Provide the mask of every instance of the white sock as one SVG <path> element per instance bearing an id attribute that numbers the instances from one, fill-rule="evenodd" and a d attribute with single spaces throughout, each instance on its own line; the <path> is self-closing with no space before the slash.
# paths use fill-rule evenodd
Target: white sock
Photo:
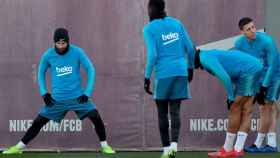
<path id="1" fill-rule="evenodd" d="M 237 138 L 236 143 L 234 147 L 235 151 L 239 152 L 243 150 L 246 139 L 248 134 L 244 132 L 240 131 L 237 133 Z"/>
<path id="2" fill-rule="evenodd" d="M 257 137 L 254 144 L 259 148 L 260 148 L 262 144 L 264 139 L 265 139 L 266 134 L 262 133 L 258 133 Z"/>
<path id="3" fill-rule="evenodd" d="M 19 144 L 16 145 L 16 147 L 20 149 L 23 149 L 27 146 L 21 141 L 17 143 Z"/>
<path id="4" fill-rule="evenodd" d="M 102 141 L 100 142 L 101 146 L 101 147 L 105 147 L 108 146 L 107 141 Z"/>
<path id="5" fill-rule="evenodd" d="M 177 153 L 177 142 L 171 142 L 170 148 L 176 151 Z"/>
<path id="6" fill-rule="evenodd" d="M 276 133 L 275 132 L 271 132 L 267 134 L 267 144 L 272 147 L 277 147 L 276 138 Z"/>
<path id="7" fill-rule="evenodd" d="M 163 155 L 168 155 L 169 149 L 170 151 L 170 146 L 165 146 L 167 147 L 163 147 Z"/>
<path id="8" fill-rule="evenodd" d="M 233 145 L 236 137 L 236 134 L 227 132 L 226 135 L 225 143 L 223 147 L 227 152 L 232 150 L 233 149 Z"/>

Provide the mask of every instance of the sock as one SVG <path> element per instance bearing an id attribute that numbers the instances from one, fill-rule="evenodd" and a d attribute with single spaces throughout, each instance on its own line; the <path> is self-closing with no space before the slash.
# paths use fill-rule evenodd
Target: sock
<path id="1" fill-rule="evenodd" d="M 235 151 L 239 152 L 243 150 L 246 139 L 248 134 L 244 132 L 240 131 L 237 133 L 237 138 L 236 143 L 234 147 Z"/>
<path id="2" fill-rule="evenodd" d="M 21 141 L 19 142 L 18 143 L 16 146 L 18 149 L 23 149 L 27 146 Z"/>
<path id="3" fill-rule="evenodd" d="M 225 150 L 225 151 L 229 152 L 230 151 L 233 149 L 233 145 L 236 137 L 236 134 L 227 132 L 226 134 L 226 138 L 225 143 L 223 147 Z"/>
<path id="4" fill-rule="evenodd" d="M 107 141 L 102 141 L 100 142 L 101 146 L 101 147 L 105 147 L 108 146 Z"/>
<path id="5" fill-rule="evenodd" d="M 168 154 L 170 147 L 171 146 L 165 146 L 167 147 L 163 147 L 163 155 L 168 155 Z"/>
<path id="6" fill-rule="evenodd" d="M 277 147 L 276 138 L 276 133 L 275 132 L 271 132 L 267 134 L 267 144 L 272 147 Z"/>
<path id="7" fill-rule="evenodd" d="M 176 151 L 177 153 L 177 142 L 171 142 L 170 148 Z"/>
<path id="8" fill-rule="evenodd" d="M 260 148 L 262 144 L 264 139 L 265 139 L 265 134 L 263 133 L 258 133 L 257 137 L 254 144 L 258 147 L 256 148 Z"/>

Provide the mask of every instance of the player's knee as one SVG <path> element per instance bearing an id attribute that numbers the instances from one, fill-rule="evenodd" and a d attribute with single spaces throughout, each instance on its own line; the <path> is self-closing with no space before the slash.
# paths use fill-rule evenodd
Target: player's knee
<path id="1" fill-rule="evenodd" d="M 268 101 L 267 99 L 265 106 L 266 108 L 267 106 L 270 110 L 273 106 L 274 102 L 272 101 Z"/>
<path id="2" fill-rule="evenodd" d="M 178 110 L 174 110 L 170 111 L 170 116 L 174 118 L 176 118 L 180 117 L 180 111 Z"/>
<path id="3" fill-rule="evenodd" d="M 174 124 L 180 123 L 180 114 L 179 110 L 175 110 L 170 112 L 171 119 L 171 123 Z"/>
<path id="4" fill-rule="evenodd" d="M 230 112 L 239 113 L 241 112 L 241 106 L 239 104 L 233 103 L 230 107 Z"/>
<path id="5" fill-rule="evenodd" d="M 32 126 L 33 127 L 40 128 L 44 126 L 48 121 L 49 120 L 43 117 L 39 116 L 33 121 Z"/>
<path id="6" fill-rule="evenodd" d="M 244 108 L 243 110 L 243 114 L 247 116 L 252 115 L 253 111 L 253 108 Z"/>
<path id="7" fill-rule="evenodd" d="M 272 108 L 272 104 L 268 103 L 262 106 L 262 111 L 270 111 Z"/>
<path id="8" fill-rule="evenodd" d="M 234 104 L 239 105 L 241 105 L 244 99 L 244 97 L 242 96 L 237 96 L 234 101 Z"/>
<path id="9" fill-rule="evenodd" d="M 161 120 L 159 122 L 159 127 L 161 131 L 168 130 L 169 126 L 169 123 L 167 119 L 167 121 Z"/>
<path id="10" fill-rule="evenodd" d="M 178 104 L 179 105 L 177 105 L 172 106 L 171 104 L 170 112 L 171 118 L 174 117 L 172 118 L 176 118 L 180 117 L 180 105 Z"/>
<path id="11" fill-rule="evenodd" d="M 172 129 L 176 128 L 180 128 L 181 124 L 181 123 L 180 119 L 176 120 L 175 122 L 175 120 L 171 122 L 171 128 L 174 128 Z"/>
<path id="12" fill-rule="evenodd" d="M 159 120 L 167 120 L 168 118 L 168 113 L 164 112 L 158 112 L 158 116 Z"/>
<path id="13" fill-rule="evenodd" d="M 101 118 L 99 113 L 96 109 L 94 110 L 93 110 L 88 113 L 88 117 L 95 119 L 97 119 Z"/>
<path id="14" fill-rule="evenodd" d="M 259 108 L 260 112 L 264 111 L 265 109 L 264 105 L 260 105 Z"/>

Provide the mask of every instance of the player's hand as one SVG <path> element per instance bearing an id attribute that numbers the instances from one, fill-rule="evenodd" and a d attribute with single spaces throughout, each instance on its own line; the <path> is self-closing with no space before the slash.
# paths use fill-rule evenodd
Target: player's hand
<path id="1" fill-rule="evenodd" d="M 257 93 L 256 97 L 255 95 L 256 101 L 259 105 L 265 105 L 265 94 L 263 93 Z"/>
<path id="2" fill-rule="evenodd" d="M 228 110 L 230 110 L 231 107 L 234 102 L 234 101 L 227 99 L 227 102 L 226 100 Z"/>
<path id="3" fill-rule="evenodd" d="M 87 96 L 84 94 L 80 96 L 77 98 L 79 104 L 87 103 L 88 101 L 88 96 Z"/>
<path id="4" fill-rule="evenodd" d="M 257 103 L 260 105 L 264 105 L 265 103 L 265 98 L 267 90 L 267 88 L 262 86 L 260 89 L 259 93 L 257 93 L 256 98 Z"/>
<path id="5" fill-rule="evenodd" d="M 267 92 L 267 87 L 265 87 L 261 86 L 259 94 L 260 93 L 261 93 L 265 95 Z"/>
<path id="6" fill-rule="evenodd" d="M 256 95 L 256 100 L 259 105 L 265 105 L 265 99 L 264 101 L 265 96 L 259 93 Z"/>
<path id="7" fill-rule="evenodd" d="M 255 96 L 253 100 L 253 104 L 255 104 L 257 101 L 257 97 Z M 257 95 L 257 94 L 256 93 L 256 95 Z"/>
<path id="8" fill-rule="evenodd" d="M 189 67 L 188 72 L 188 82 L 190 83 L 193 79 L 193 69 L 190 69 Z"/>
<path id="9" fill-rule="evenodd" d="M 144 80 L 144 88 L 145 92 L 151 95 L 153 94 L 150 90 L 150 79 L 146 78 Z"/>
<path id="10" fill-rule="evenodd" d="M 47 93 L 42 96 L 46 106 L 51 107 L 53 106 L 55 101 L 52 97 L 50 93 Z"/>

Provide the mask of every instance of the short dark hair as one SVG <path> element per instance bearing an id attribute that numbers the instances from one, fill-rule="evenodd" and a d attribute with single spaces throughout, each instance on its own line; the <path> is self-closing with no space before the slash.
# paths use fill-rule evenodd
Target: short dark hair
<path id="1" fill-rule="evenodd" d="M 148 4 L 148 8 L 152 11 L 149 12 L 150 21 L 155 20 L 153 19 L 158 19 L 166 17 L 165 6 L 165 1 L 163 0 L 149 0 Z"/>
<path id="2" fill-rule="evenodd" d="M 254 20 L 249 17 L 244 17 L 240 19 L 238 25 L 240 30 L 243 30 L 243 27 L 249 23 L 253 21 Z"/>

